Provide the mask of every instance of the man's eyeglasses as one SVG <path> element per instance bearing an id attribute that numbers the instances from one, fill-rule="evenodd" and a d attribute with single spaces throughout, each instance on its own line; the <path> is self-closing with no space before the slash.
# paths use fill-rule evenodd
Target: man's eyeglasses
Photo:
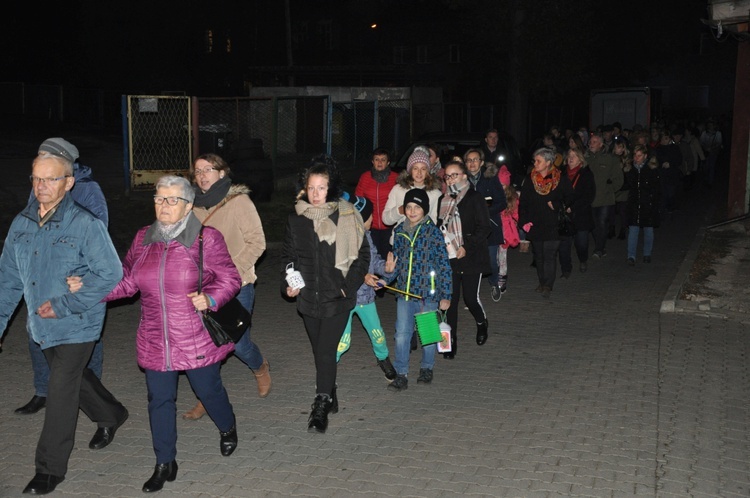
<path id="1" fill-rule="evenodd" d="M 32 175 L 29 178 L 32 184 L 33 185 L 42 184 L 46 184 L 55 185 L 60 181 L 71 176 L 72 175 L 67 175 L 59 177 L 53 178 L 39 178 Z"/>
<path id="2" fill-rule="evenodd" d="M 162 205 L 166 201 L 167 205 L 173 206 L 177 205 L 180 200 L 181 200 L 187 203 L 191 202 L 186 199 L 181 197 L 173 196 L 166 197 L 162 196 L 158 196 L 154 195 L 154 203 L 157 205 Z"/>
<path id="3" fill-rule="evenodd" d="M 466 163 L 477 163 L 482 161 L 481 158 L 468 158 L 466 161 Z"/>
<path id="4" fill-rule="evenodd" d="M 210 167 L 212 168 L 200 169 L 195 169 L 194 171 L 194 175 L 196 176 L 207 175 L 211 172 L 216 170 L 216 168 Z"/>
<path id="5" fill-rule="evenodd" d="M 450 180 L 456 179 L 460 177 L 463 173 L 455 173 L 451 174 L 448 174 L 444 175 L 445 179 Z"/>

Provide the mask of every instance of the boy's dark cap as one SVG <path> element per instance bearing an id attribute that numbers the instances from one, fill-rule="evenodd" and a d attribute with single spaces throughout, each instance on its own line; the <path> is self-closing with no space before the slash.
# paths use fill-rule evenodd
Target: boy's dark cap
<path id="1" fill-rule="evenodd" d="M 412 188 L 406 192 L 404 199 L 403 206 L 405 210 L 408 203 L 414 203 L 422 207 L 422 208 L 426 216 L 429 212 L 430 208 L 430 202 L 429 197 L 427 193 L 424 189 L 420 188 Z"/>

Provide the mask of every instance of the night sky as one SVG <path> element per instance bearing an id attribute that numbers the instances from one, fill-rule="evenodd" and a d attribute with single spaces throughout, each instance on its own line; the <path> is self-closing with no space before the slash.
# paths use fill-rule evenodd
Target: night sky
<path id="1" fill-rule="evenodd" d="M 294 64 L 389 64 L 393 42 L 415 44 L 450 38 L 461 44 L 464 65 L 489 68 L 488 78 L 502 79 L 502 63 L 507 57 L 510 40 L 510 6 L 517 1 L 527 8 L 520 50 L 528 68 L 526 75 L 541 92 L 572 90 L 577 84 L 607 86 L 647 79 L 676 61 L 700 53 L 702 36 L 711 43 L 709 30 L 699 19 L 707 17 L 707 1 L 673 0 L 617 2 L 581 0 L 570 2 L 544 0 L 362 1 L 290 1 L 293 26 L 307 18 L 332 18 L 337 27 L 340 46 L 334 51 L 296 50 Z M 126 93 L 182 89 L 189 93 L 242 93 L 244 80 L 254 80 L 253 66 L 286 66 L 284 1 L 276 0 L 107 2 L 76 0 L 44 6 L 26 2 L 6 13 L 2 60 L 3 80 L 96 87 Z M 224 35 L 232 39 L 232 55 L 203 53 L 205 31 L 212 28 L 219 39 Z M 483 87 L 472 83 L 468 77 L 457 85 L 458 98 L 482 98 Z M 374 35 L 368 25 L 377 21 L 379 32 Z M 544 85 L 543 79 L 557 80 L 554 85 Z"/>

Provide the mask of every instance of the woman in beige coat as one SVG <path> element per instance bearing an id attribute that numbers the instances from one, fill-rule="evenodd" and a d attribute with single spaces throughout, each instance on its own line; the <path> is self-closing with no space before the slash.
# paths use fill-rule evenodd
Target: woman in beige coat
<path id="1" fill-rule="evenodd" d="M 198 219 L 205 225 L 218 229 L 223 235 L 233 262 L 242 278 L 242 286 L 237 298 L 251 314 L 253 310 L 255 297 L 254 286 L 256 279 L 255 264 L 266 248 L 264 231 L 256 208 L 249 196 L 250 190 L 244 185 L 232 183 L 230 177 L 231 170 L 226 162 L 218 155 L 210 153 L 199 156 L 193 163 L 191 170 L 196 188 L 195 206 L 193 211 Z M 259 397 L 267 397 L 271 387 L 270 367 L 268 362 L 262 355 L 258 347 L 251 339 L 250 327 L 236 344 L 234 354 L 252 370 L 257 380 Z M 183 415 L 184 418 L 194 420 L 202 417 L 206 412 L 199 401 L 194 408 Z"/>

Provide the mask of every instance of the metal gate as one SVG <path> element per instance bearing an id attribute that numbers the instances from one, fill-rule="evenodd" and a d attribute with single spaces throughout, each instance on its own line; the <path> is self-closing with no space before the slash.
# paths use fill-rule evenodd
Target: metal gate
<path id="1" fill-rule="evenodd" d="M 127 152 L 124 156 L 124 164 L 127 181 L 126 189 L 140 190 L 153 188 L 158 178 L 166 174 L 173 174 L 187 177 L 192 159 L 193 132 L 191 101 L 190 97 L 180 96 L 130 96 L 123 96 L 123 132 L 124 147 Z"/>

